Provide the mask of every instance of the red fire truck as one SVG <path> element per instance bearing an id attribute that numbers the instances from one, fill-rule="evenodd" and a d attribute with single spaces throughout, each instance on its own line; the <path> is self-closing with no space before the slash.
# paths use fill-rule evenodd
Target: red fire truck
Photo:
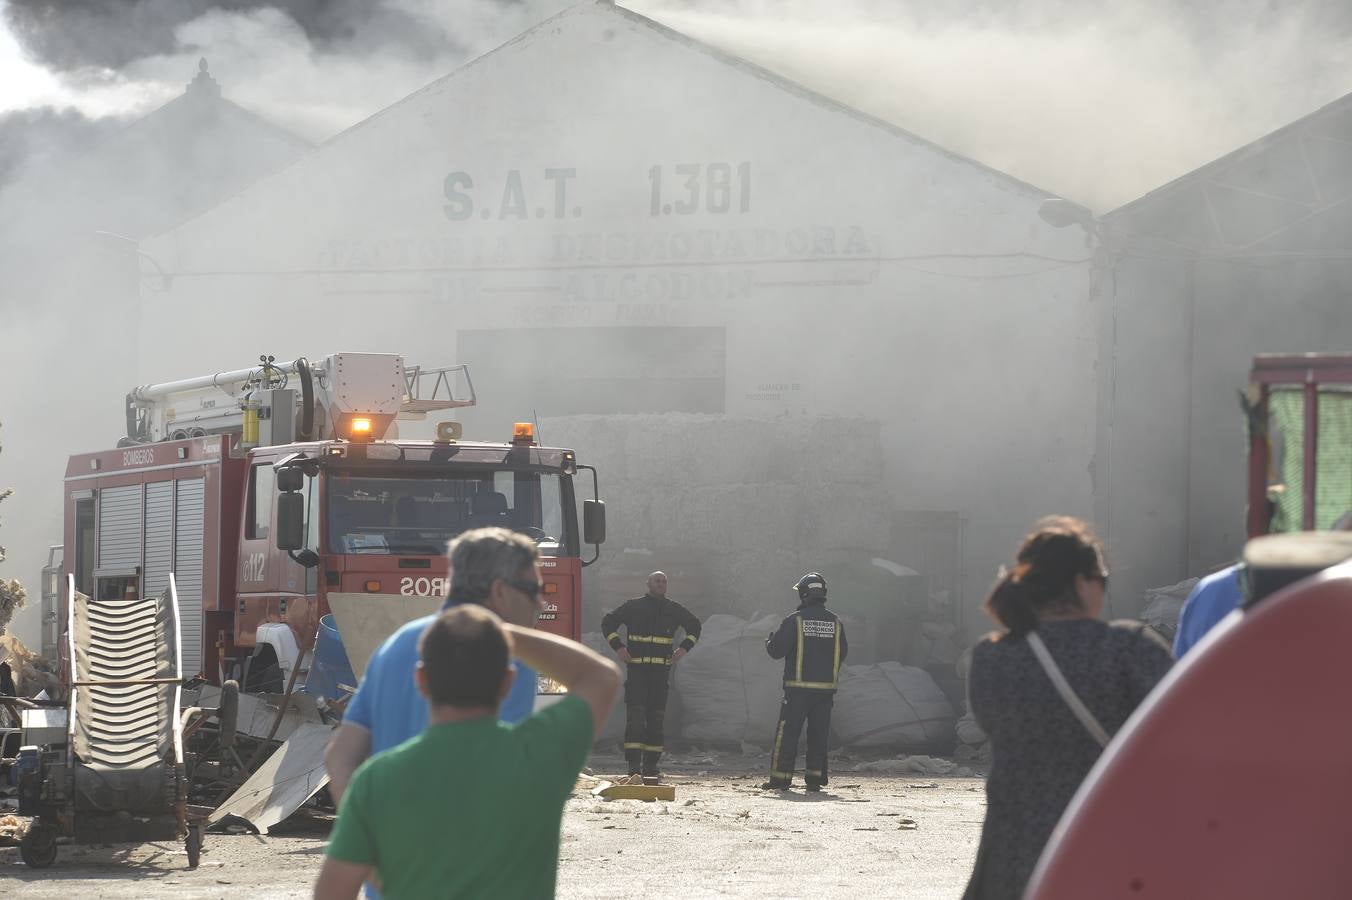
<path id="1" fill-rule="evenodd" d="M 1250 538 L 1268 533 L 1333 528 L 1352 508 L 1352 354 L 1306 353 L 1302 354 L 1264 354 L 1254 358 L 1249 391 L 1244 403 L 1249 422 L 1249 475 L 1247 529 Z"/>
<path id="2" fill-rule="evenodd" d="M 136 388 L 127 398 L 127 433 L 115 449 L 72 456 L 65 478 L 64 566 L 78 589 L 96 599 L 159 594 L 174 572 L 182 613 L 183 667 L 215 683 L 244 677 L 248 658 L 311 648 L 330 592 L 438 596 L 446 591 L 446 540 L 469 528 L 498 525 L 532 536 L 541 551 L 546 606 L 541 628 L 580 639 L 581 568 L 595 561 L 606 532 L 594 468 L 578 464 L 573 450 L 538 446 L 531 423 L 517 423 L 509 442 L 462 441 L 460 423 L 440 422 L 435 440 L 401 440 L 396 421 L 475 404 L 473 385 L 464 366 L 430 369 L 409 366 L 396 354 L 336 353 L 314 363 L 303 358 L 283 365 L 266 356 L 252 368 Z M 575 488 L 579 470 L 590 473 L 591 498 L 578 503 Z M 582 560 L 582 544 L 594 545 L 591 559 Z"/>

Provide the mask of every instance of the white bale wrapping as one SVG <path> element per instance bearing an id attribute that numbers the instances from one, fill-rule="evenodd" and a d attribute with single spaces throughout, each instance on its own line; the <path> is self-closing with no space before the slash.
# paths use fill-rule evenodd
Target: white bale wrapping
<path id="1" fill-rule="evenodd" d="M 674 684 L 684 711 L 681 738 L 695 743 L 770 745 L 778 719 L 784 663 L 769 658 L 764 646 L 765 640 L 782 620 L 777 616 L 765 616 L 750 622 L 729 615 L 715 614 L 704 622 L 699 644 L 675 667 Z"/>
<path id="2" fill-rule="evenodd" d="M 1182 606 L 1200 579 L 1190 578 L 1167 587 L 1150 588 L 1146 591 L 1142 611 L 1139 617 L 1168 641 L 1172 641 L 1177 632 Z"/>
<path id="3" fill-rule="evenodd" d="M 834 705 L 832 727 L 844 744 L 856 748 L 917 748 L 953 739 L 955 714 L 946 696 L 931 676 L 922 669 L 889 661 L 865 666 L 845 666 Z"/>

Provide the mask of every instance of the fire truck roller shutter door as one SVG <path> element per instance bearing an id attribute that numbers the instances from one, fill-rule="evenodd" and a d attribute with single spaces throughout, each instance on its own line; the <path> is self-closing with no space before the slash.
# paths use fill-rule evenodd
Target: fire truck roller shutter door
<path id="1" fill-rule="evenodd" d="M 201 478 L 176 482 L 176 512 L 174 550 L 174 570 L 179 602 L 182 642 L 182 662 L 184 675 L 190 676 L 200 671 L 203 664 L 202 648 L 203 636 L 203 566 L 205 511 L 204 494 L 204 482 Z"/>
<path id="2" fill-rule="evenodd" d="M 143 487 L 140 483 L 118 487 L 103 488 L 98 494 L 98 531 L 97 538 L 98 568 L 130 570 L 141 565 L 141 500 Z"/>
<path id="3" fill-rule="evenodd" d="M 145 486 L 145 557 L 142 578 L 143 597 L 157 597 L 168 587 L 173 561 L 173 523 L 174 483 L 170 481 L 150 482 Z"/>

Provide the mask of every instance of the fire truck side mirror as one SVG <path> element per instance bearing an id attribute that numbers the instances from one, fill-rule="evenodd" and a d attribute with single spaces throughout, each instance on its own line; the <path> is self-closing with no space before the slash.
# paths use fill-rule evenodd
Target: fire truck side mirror
<path id="1" fill-rule="evenodd" d="M 286 492 L 277 495 L 277 516 L 276 545 L 280 550 L 293 551 L 305 548 L 305 498 L 302 494 Z"/>
<path id="2" fill-rule="evenodd" d="M 606 519 L 604 502 L 597 500 L 583 500 L 583 543 L 598 545 L 606 541 Z"/>
<path id="3" fill-rule="evenodd" d="M 279 468 L 275 467 L 276 484 L 279 491 L 286 492 L 298 492 L 304 489 L 304 474 L 298 466 L 287 466 Z"/>

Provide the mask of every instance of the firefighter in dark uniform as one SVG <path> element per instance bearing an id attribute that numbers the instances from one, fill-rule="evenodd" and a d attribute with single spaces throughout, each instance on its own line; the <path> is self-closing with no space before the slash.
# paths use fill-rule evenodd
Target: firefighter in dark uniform
<path id="1" fill-rule="evenodd" d="M 783 790 L 790 789 L 796 762 L 799 735 L 805 721 L 807 725 L 805 779 L 807 791 L 820 791 L 827 783 L 827 748 L 831 712 L 841 664 L 848 651 L 843 625 L 835 614 L 826 609 L 826 580 L 820 573 L 810 572 L 793 585 L 800 597 L 800 605 L 767 639 L 766 650 L 773 659 L 785 659 L 783 684 L 784 694 L 772 752 L 770 780 L 761 788 Z"/>
<path id="2" fill-rule="evenodd" d="M 627 714 L 624 747 L 631 784 L 640 778 L 644 784 L 657 784 L 659 779 L 657 764 L 663 750 L 663 726 L 669 687 L 669 668 L 695 645 L 701 633 L 701 622 L 682 605 L 666 597 L 668 577 L 658 570 L 648 577 L 646 595 L 628 601 L 602 618 L 601 627 L 609 643 L 627 667 L 625 701 Z M 684 630 L 684 640 L 672 651 L 677 629 Z M 619 633 L 621 626 L 627 630 L 623 642 Z"/>

